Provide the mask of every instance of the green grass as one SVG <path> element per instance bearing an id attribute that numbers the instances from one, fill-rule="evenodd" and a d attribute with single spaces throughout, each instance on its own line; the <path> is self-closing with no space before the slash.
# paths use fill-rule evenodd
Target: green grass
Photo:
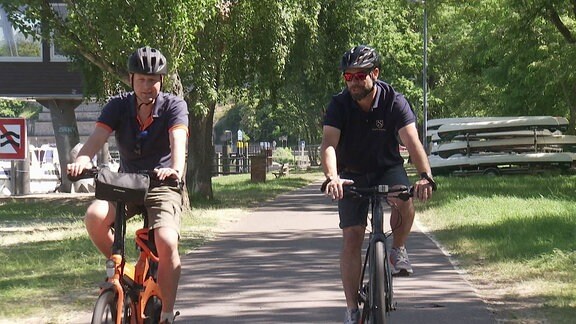
<path id="1" fill-rule="evenodd" d="M 105 258 L 98 253 L 85 233 L 82 217 L 92 197 L 83 197 L 75 199 L 10 199 L 0 200 L 0 258 L 5 261 L 0 263 L 0 319 L 19 319 L 41 316 L 43 322 L 59 322 L 59 316 L 66 313 L 91 310 L 97 294 L 97 283 L 103 279 Z M 278 179 L 268 178 L 266 183 L 256 184 L 250 183 L 250 175 L 239 175 L 213 178 L 215 201 L 195 200 L 191 202 L 192 210 L 183 216 L 180 249 L 182 255 L 209 241 L 229 222 L 237 219 L 264 201 L 269 200 L 281 193 L 301 187 L 312 181 L 322 178 L 320 172 L 311 172 L 294 172 L 289 176 Z M 133 233 L 141 224 L 139 218 L 129 221 L 127 242 L 133 241 Z M 127 243 L 127 254 L 133 261 L 137 252 L 133 244 Z"/>
<path id="2" fill-rule="evenodd" d="M 498 318 L 520 323 L 530 322 L 569 323 L 576 315 L 576 176 L 557 175 L 553 176 L 519 176 L 454 178 L 450 177 L 438 177 L 439 189 L 427 204 L 417 204 L 418 218 L 447 249 L 467 273 L 469 279 L 488 302 L 492 303 Z M 58 314 L 74 311 L 91 311 L 97 291 L 96 283 L 102 279 L 105 260 L 95 250 L 85 233 L 81 219 L 89 198 L 71 200 L 11 201 L 0 201 L 0 256 L 4 262 L 0 263 L 0 318 L 18 318 L 45 315 L 48 308 L 56 323 Z M 248 213 L 250 209 L 282 193 L 323 178 L 319 172 L 295 174 L 275 180 L 271 175 L 266 183 L 254 184 L 249 181 L 249 175 L 218 177 L 213 179 L 215 201 L 193 200 L 191 211 L 183 217 L 181 248 L 182 255 L 211 239 L 231 222 Z M 137 220 L 129 224 L 131 232 L 140 224 Z M 133 245 L 129 244 L 130 252 L 135 255 Z"/>
<path id="3" fill-rule="evenodd" d="M 567 323 L 576 317 L 576 176 L 557 176 L 523 176 L 451 178 L 437 177 L 440 186 L 432 201 L 418 206 L 418 218 L 449 251 L 468 273 L 473 283 L 479 287 L 482 295 L 497 305 L 506 299 L 525 306 L 514 310 L 510 304 L 496 307 L 506 316 L 522 321 L 545 318 L 554 323 Z"/>

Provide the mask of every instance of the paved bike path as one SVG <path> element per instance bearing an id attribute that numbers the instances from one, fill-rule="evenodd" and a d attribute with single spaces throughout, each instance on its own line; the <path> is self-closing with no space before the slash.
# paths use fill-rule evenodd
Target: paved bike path
<path id="1" fill-rule="evenodd" d="M 339 251 L 341 244 L 341 232 L 339 228 L 336 204 L 318 192 L 319 184 L 313 184 L 302 189 L 283 195 L 259 208 L 226 229 L 214 240 L 182 258 L 183 267 L 176 308 L 181 312 L 177 323 L 342 323 L 345 304 L 339 276 Z M 485 305 L 432 240 L 415 226 L 407 244 L 415 274 L 408 278 L 399 278 L 394 281 L 397 309 L 391 316 L 392 323 L 495 323 L 495 319 Z"/>

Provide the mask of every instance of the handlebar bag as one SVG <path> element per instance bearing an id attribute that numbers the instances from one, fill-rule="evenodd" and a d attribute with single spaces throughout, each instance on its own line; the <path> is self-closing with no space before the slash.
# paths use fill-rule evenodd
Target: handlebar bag
<path id="1" fill-rule="evenodd" d="M 102 200 L 132 203 L 142 203 L 145 201 L 150 183 L 150 179 L 147 174 L 133 173 L 121 173 L 113 172 L 107 168 L 101 168 L 95 178 L 95 198 Z"/>

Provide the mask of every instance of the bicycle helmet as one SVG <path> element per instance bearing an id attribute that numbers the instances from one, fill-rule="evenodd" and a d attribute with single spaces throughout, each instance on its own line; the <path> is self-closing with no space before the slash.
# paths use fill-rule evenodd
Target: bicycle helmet
<path id="1" fill-rule="evenodd" d="M 341 61 L 340 66 L 341 71 L 353 68 L 361 68 L 372 69 L 380 66 L 380 59 L 378 54 L 375 49 L 365 45 L 360 45 L 351 49 L 344 54 Z"/>
<path id="2" fill-rule="evenodd" d="M 128 71 L 131 73 L 135 73 L 151 75 L 155 74 L 166 75 L 167 73 L 167 62 L 165 56 L 158 50 L 147 46 L 138 49 L 129 57 L 128 64 Z"/>

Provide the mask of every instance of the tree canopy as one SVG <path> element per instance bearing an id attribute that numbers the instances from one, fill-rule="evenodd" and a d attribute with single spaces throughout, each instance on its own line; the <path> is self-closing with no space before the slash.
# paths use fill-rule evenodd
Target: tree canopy
<path id="1" fill-rule="evenodd" d="M 188 184 L 193 191 L 210 197 L 214 110 L 218 104 L 232 104 L 236 110 L 237 128 L 243 130 L 255 141 L 271 141 L 287 135 L 292 145 L 301 138 L 310 143 L 319 143 L 323 112 L 332 95 L 344 87 L 338 65 L 342 53 L 356 44 L 373 45 L 383 56 L 381 78 L 406 95 L 422 121 L 422 57 L 423 5 L 427 8 L 429 37 L 429 118 L 463 116 L 556 115 L 569 117 L 573 131 L 576 118 L 576 100 L 574 30 L 576 17 L 572 1 L 550 0 L 488 0 L 470 1 L 442 0 L 416 1 L 322 0 L 250 1 L 228 0 L 110 0 L 60 1 L 67 6 L 58 6 L 47 0 L 0 0 L 15 25 L 26 33 L 53 40 L 72 57 L 86 78 L 85 95 L 103 97 L 127 88 L 126 58 L 133 49 L 147 44 L 161 49 L 170 62 L 170 79 L 165 89 L 184 96 L 190 108 L 191 132 L 189 150 Z"/>

